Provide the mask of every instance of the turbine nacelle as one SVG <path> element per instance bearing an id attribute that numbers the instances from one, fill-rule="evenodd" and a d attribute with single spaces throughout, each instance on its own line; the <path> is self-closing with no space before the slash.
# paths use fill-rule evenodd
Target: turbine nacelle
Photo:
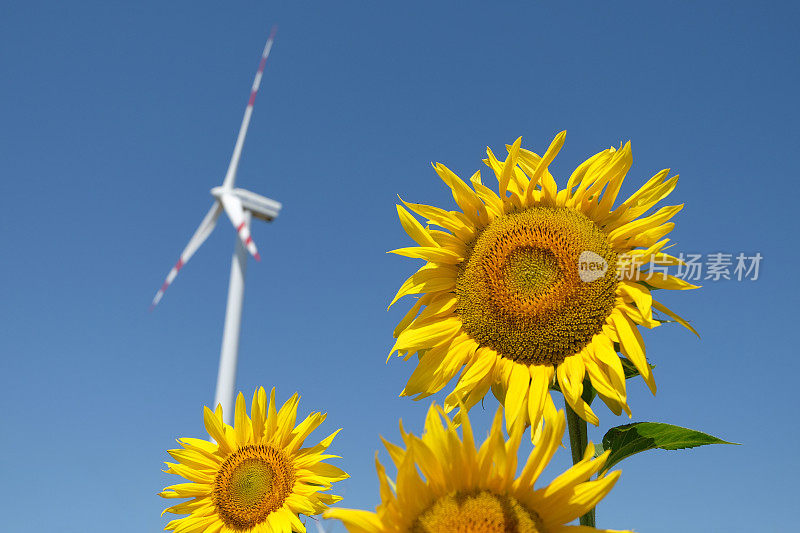
<path id="1" fill-rule="evenodd" d="M 256 218 L 266 221 L 272 221 L 277 217 L 282 207 L 281 203 L 263 196 L 241 188 L 227 189 L 221 186 L 211 188 L 211 194 L 222 203 L 222 195 L 231 195 L 239 200 L 243 209 L 250 212 Z"/>

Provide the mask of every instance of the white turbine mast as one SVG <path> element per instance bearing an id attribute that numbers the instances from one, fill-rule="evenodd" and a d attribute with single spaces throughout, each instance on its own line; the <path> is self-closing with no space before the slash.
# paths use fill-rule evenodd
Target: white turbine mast
<path id="1" fill-rule="evenodd" d="M 259 261 L 260 256 L 250 233 L 251 216 L 269 222 L 277 217 L 282 206 L 279 202 L 240 188 L 233 188 L 244 142 L 252 115 L 255 99 L 260 86 L 265 65 L 271 49 L 276 31 L 273 27 L 262 53 L 261 60 L 252 85 L 250 95 L 229 165 L 222 185 L 211 190 L 214 201 L 209 211 L 203 219 L 152 301 L 151 310 L 159 303 L 168 287 L 174 280 L 180 270 L 213 231 L 220 213 L 224 211 L 232 223 L 238 235 L 232 260 L 224 328 L 216 390 L 213 406 L 222 405 L 225 422 L 231 424 L 233 413 L 233 403 L 246 269 L 247 251 Z"/>

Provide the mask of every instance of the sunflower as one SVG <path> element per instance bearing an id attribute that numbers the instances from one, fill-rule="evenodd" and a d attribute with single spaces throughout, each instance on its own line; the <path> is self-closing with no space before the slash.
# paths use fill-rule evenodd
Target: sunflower
<path id="1" fill-rule="evenodd" d="M 499 195 L 482 183 L 479 170 L 470 179 L 471 187 L 441 163 L 433 164 L 435 171 L 451 190 L 459 211 L 450 211 L 422 204 L 402 203 L 409 209 L 445 231 L 424 226 L 400 204 L 397 208 L 401 224 L 418 246 L 398 249 L 391 252 L 427 262 L 404 282 L 389 307 L 404 295 L 422 294 L 394 331 L 396 341 L 391 351 L 407 359 L 418 353 L 419 361 L 402 394 L 420 399 L 440 391 L 451 379 L 460 375 L 454 389 L 444 402 L 448 411 L 463 403 L 468 410 L 491 389 L 504 405 L 508 427 L 519 417 L 538 427 L 543 415 L 556 409 L 548 390 L 557 383 L 570 407 L 585 420 L 596 425 L 599 420 L 582 396 L 586 377 L 601 398 L 617 416 L 624 410 L 629 416 L 623 363 L 631 362 L 655 395 L 656 386 L 638 327 L 654 328 L 664 321 L 653 317 L 654 308 L 694 331 L 684 319 L 653 299 L 652 290 L 697 288 L 663 270 L 681 261 L 665 253 L 673 223 L 669 221 L 683 206 L 664 206 L 651 214 L 647 212 L 674 189 L 678 176 L 668 177 L 669 169 L 662 170 L 616 208 L 612 208 L 632 160 L 630 144 L 601 151 L 577 167 L 561 191 L 547 168 L 564 143 L 565 132 L 559 133 L 542 157 L 521 147 L 521 137 L 508 147 L 508 157 L 500 162 L 488 147 L 485 161 L 499 181 Z"/>
<path id="2" fill-rule="evenodd" d="M 381 463 L 376 459 L 376 467 L 380 483 L 381 502 L 375 512 L 337 508 L 326 511 L 323 517 L 339 519 L 354 533 L 560 533 L 602 531 L 591 527 L 565 525 L 594 507 L 613 487 L 619 476 L 619 471 L 588 480 L 604 466 L 609 452 L 593 459 L 593 447 L 589 445 L 582 460 L 544 487 L 534 490 L 537 479 L 560 445 L 565 426 L 564 416 L 558 417 L 545 426 L 541 438 L 530 454 L 519 476 L 515 478 L 518 452 L 525 425 L 518 423 L 513 426 L 508 440 L 504 440 L 501 407 L 497 411 L 488 437 L 477 450 L 467 414 L 460 416 L 463 440 L 459 437 L 456 424 L 450 420 L 442 408 L 434 405 L 428 411 L 423 436 L 419 438 L 405 432 L 401 422 L 400 429 L 406 449 L 383 441 L 397 470 L 397 484 L 389 480 Z"/>
<path id="3" fill-rule="evenodd" d="M 315 412 L 295 427 L 299 396 L 295 394 L 276 412 L 273 388 L 268 401 L 263 386 L 253 396 L 250 418 L 247 414 L 244 396 L 240 392 L 236 402 L 234 427 L 223 423 L 221 406 L 213 413 L 207 406 L 204 410 L 205 427 L 216 443 L 194 438 L 183 438 L 178 440 L 182 448 L 167 451 L 178 463 L 168 463 L 165 472 L 179 475 L 191 481 L 166 487 L 159 495 L 166 498 L 193 498 L 168 508 L 164 512 L 190 515 L 170 522 L 164 528 L 179 533 L 225 533 L 244 532 L 263 533 L 306 532 L 297 514 L 315 515 L 342 498 L 320 492 L 331 488 L 331 483 L 349 477 L 345 472 L 321 460 L 339 456 L 324 454 L 339 429 L 315 446 L 301 448 L 305 438 L 325 420 L 326 415 Z"/>

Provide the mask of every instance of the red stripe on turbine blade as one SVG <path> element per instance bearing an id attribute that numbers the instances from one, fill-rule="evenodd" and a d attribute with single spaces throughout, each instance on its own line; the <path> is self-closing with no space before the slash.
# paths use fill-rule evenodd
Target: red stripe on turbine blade
<path id="1" fill-rule="evenodd" d="M 253 106 L 255 101 L 257 91 L 251 91 L 251 93 L 248 102 L 248 106 Z"/>
<path id="2" fill-rule="evenodd" d="M 274 25 L 271 29 L 271 34 L 270 32 L 269 40 L 273 40 L 276 34 L 277 30 L 277 25 Z"/>
<path id="3" fill-rule="evenodd" d="M 248 245 L 253 242 L 252 236 L 248 236 L 246 240 L 245 239 L 245 244 Z"/>
<path id="4" fill-rule="evenodd" d="M 160 290 L 162 293 L 168 288 L 169 284 L 169 283 L 165 281 L 162 286 Z"/>
<path id="5" fill-rule="evenodd" d="M 254 256 L 254 258 L 258 261 L 262 260 L 261 259 L 260 255 L 257 251 Z"/>
<path id="6" fill-rule="evenodd" d="M 182 259 L 183 258 L 179 258 L 179 261 L 177 262 L 175 267 L 176 271 L 178 271 L 183 267 L 184 263 Z"/>
<path id="7" fill-rule="evenodd" d="M 245 226 L 245 222 L 243 222 L 236 228 L 237 232 L 241 232 L 242 230 Z"/>
<path id="8" fill-rule="evenodd" d="M 263 73 L 265 66 L 267 58 L 266 57 L 262 57 L 262 58 L 259 65 L 258 71 Z"/>

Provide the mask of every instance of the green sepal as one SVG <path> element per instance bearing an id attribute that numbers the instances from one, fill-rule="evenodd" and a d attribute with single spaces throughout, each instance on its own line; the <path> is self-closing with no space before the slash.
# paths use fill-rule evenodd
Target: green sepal
<path id="1" fill-rule="evenodd" d="M 603 447 L 602 443 L 593 443 L 594 449 L 594 458 L 596 458 L 603 454 L 605 451 L 604 447 Z"/>
<path id="2" fill-rule="evenodd" d="M 596 390 L 594 389 L 588 376 L 584 378 L 583 385 L 583 392 L 581 396 L 586 403 L 590 405 L 597 394 Z M 559 385 L 557 380 L 555 380 L 550 384 L 549 389 L 558 392 L 562 392 Z"/>
<path id="3" fill-rule="evenodd" d="M 624 376 L 626 380 L 636 376 L 640 375 L 640 373 L 632 362 L 621 354 L 621 348 L 619 344 L 615 342 L 613 345 L 614 349 L 619 355 L 622 365 L 624 373 Z M 651 370 L 655 368 L 655 365 L 651 365 L 648 361 L 648 365 Z"/>
<path id="4" fill-rule="evenodd" d="M 633 363 L 625 357 L 620 356 L 620 358 L 624 373 L 624 376 L 626 380 L 636 376 L 640 375 L 640 373 Z M 651 370 L 655 369 L 657 365 L 648 364 Z"/>

